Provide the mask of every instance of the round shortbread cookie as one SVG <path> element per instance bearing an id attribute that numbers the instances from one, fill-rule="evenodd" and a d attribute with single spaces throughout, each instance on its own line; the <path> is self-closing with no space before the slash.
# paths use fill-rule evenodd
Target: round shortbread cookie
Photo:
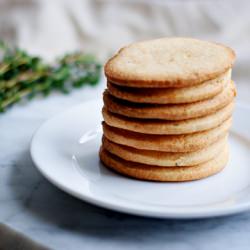
<path id="1" fill-rule="evenodd" d="M 200 132 L 190 134 L 182 135 L 160 135 L 144 134 L 130 131 L 122 129 L 115 128 L 108 125 L 103 122 L 103 130 L 105 137 L 111 141 L 119 144 L 128 146 L 133 147 L 138 149 L 153 150 L 168 152 L 187 152 L 196 151 L 206 147 L 210 145 L 226 135 L 231 125 L 231 117 L 219 126 L 212 129 Z"/>
<path id="2" fill-rule="evenodd" d="M 106 108 L 111 112 L 133 118 L 155 119 L 176 120 L 182 120 L 186 119 L 195 118 L 208 115 L 224 107 L 231 102 L 236 94 L 235 87 L 232 81 L 231 83 L 226 86 L 221 93 L 212 98 L 202 101 L 186 104 L 158 104 L 160 105 L 152 104 L 143 104 L 133 103 L 121 100 L 114 97 L 109 94 L 107 90 L 104 92 L 103 97 L 104 103 Z"/>
<path id="3" fill-rule="evenodd" d="M 135 43 L 123 48 L 105 64 L 105 75 L 110 81 L 119 85 L 138 87 L 182 87 L 195 85 L 208 80 L 214 79 L 231 68 L 235 59 L 235 54 L 233 50 L 220 44 L 188 38 L 174 37 L 176 38 L 165 38 Z"/>
<path id="4" fill-rule="evenodd" d="M 198 85 L 188 87 L 180 88 L 154 88 L 156 89 L 148 88 L 135 88 L 120 86 L 113 84 L 108 82 L 107 85 L 109 93 L 117 98 L 137 103 L 145 103 L 166 104 L 185 103 L 189 103 L 203 100 L 211 98 L 220 93 L 223 89 L 223 87 L 230 83 L 231 79 L 231 70 L 228 70 L 227 72 L 214 79 L 210 80 Z"/>
<path id="5" fill-rule="evenodd" d="M 155 181 L 170 182 L 176 182 L 196 180 L 204 178 L 215 174 L 219 172 L 224 168 L 228 161 L 229 155 L 228 151 L 228 147 L 219 152 L 217 156 L 211 160 L 194 166 L 178 167 L 167 167 L 152 166 L 144 164 L 137 163 L 124 160 L 110 153 L 102 147 L 101 147 L 99 155 L 102 162 L 109 168 L 121 174 L 138 179 L 145 180 Z"/>
<path id="6" fill-rule="evenodd" d="M 175 121 L 161 120 L 140 119 L 136 118 L 130 118 L 120 115 L 109 112 L 104 106 L 102 112 L 104 120 L 110 126 L 128 130 L 131 131 L 148 134 L 184 134 L 193 133 L 210 129 L 218 126 L 232 115 L 234 104 L 232 101 L 230 104 L 219 110 L 207 116 L 196 118 L 184 120 Z"/>
<path id="7" fill-rule="evenodd" d="M 194 152 L 184 153 L 173 153 L 148 150 L 141 150 L 130 147 L 117 144 L 110 141 L 104 136 L 102 140 L 103 146 L 106 150 L 115 155 L 116 155 L 125 160 L 150 165 L 154 165 L 163 167 L 184 166 L 190 166 L 199 164 L 207 161 L 215 157 L 225 146 L 227 142 L 227 135 L 214 143 L 203 149 Z"/>

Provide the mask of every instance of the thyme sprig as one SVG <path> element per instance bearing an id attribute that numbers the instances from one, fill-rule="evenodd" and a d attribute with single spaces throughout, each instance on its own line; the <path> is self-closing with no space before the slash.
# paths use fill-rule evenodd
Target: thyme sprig
<path id="1" fill-rule="evenodd" d="M 101 73 L 101 65 L 92 54 L 90 55 L 79 52 L 69 53 L 58 59 L 52 64 L 47 63 L 39 57 L 30 55 L 25 51 L 16 47 L 9 47 L 6 43 L 0 42 L 0 111 L 2 112 L 12 105 L 18 102 L 24 98 L 30 99 L 39 94 L 43 94 L 45 97 L 54 91 L 59 91 L 66 94 L 70 92 L 74 88 L 79 88 L 85 85 L 96 85 L 99 81 Z"/>

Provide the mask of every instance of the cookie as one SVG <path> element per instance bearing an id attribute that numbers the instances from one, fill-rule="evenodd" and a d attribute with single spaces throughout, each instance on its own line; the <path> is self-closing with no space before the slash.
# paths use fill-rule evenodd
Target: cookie
<path id="1" fill-rule="evenodd" d="M 235 59 L 235 54 L 233 50 L 223 45 L 211 42 L 188 38 L 174 37 L 176 38 L 165 38 L 135 43 L 123 48 L 105 64 L 105 74 L 109 81 L 119 85 L 134 87 L 148 87 L 152 88 L 173 87 L 185 87 L 194 85 L 216 78 L 231 68 Z"/>
<path id="2" fill-rule="evenodd" d="M 204 83 L 193 86 L 181 88 L 135 88 L 120 86 L 108 82 L 107 87 L 110 94 L 120 99 L 126 100 L 131 102 L 140 103 L 170 104 L 183 103 L 189 103 L 203 100 L 211 98 L 220 93 L 223 89 L 223 87 L 231 81 L 231 70 L 228 70 L 227 72 L 214 79 L 204 82 Z"/>
<path id="3" fill-rule="evenodd" d="M 102 142 L 105 149 L 109 152 L 125 160 L 144 164 L 164 167 L 183 166 L 190 166 L 199 164 L 207 161 L 215 157 L 225 146 L 227 142 L 227 135 L 226 135 L 214 143 L 203 149 L 194 152 L 184 153 L 174 153 L 164 152 L 149 150 L 141 150 L 126 146 L 120 145 L 110 141 L 103 136 Z"/>
<path id="4" fill-rule="evenodd" d="M 218 126 L 232 115 L 234 103 L 232 102 L 220 110 L 207 116 L 196 118 L 176 121 L 160 120 L 159 119 L 155 120 L 146 119 L 130 118 L 120 115 L 109 112 L 105 106 L 102 111 L 104 120 L 107 124 L 113 127 L 124 129 L 131 131 L 148 134 L 184 134 L 197 132 L 207 130 Z"/>
<path id="5" fill-rule="evenodd" d="M 195 118 L 208 115 L 224 107 L 232 101 L 236 93 L 234 83 L 232 82 L 226 86 L 221 93 L 212 98 L 202 101 L 186 104 L 158 104 L 160 105 L 152 104 L 140 104 L 124 101 L 116 98 L 110 95 L 107 90 L 104 93 L 103 98 L 105 106 L 109 111 L 115 113 L 129 117 L 134 118 L 154 119 L 177 120 L 182 120 L 186 119 Z"/>
<path id="6" fill-rule="evenodd" d="M 109 168 L 121 174 L 134 178 L 144 180 L 154 181 L 169 182 L 178 182 L 196 180 L 204 178 L 215 174 L 219 172 L 224 168 L 228 161 L 229 156 L 227 147 L 220 152 L 219 151 L 217 156 L 207 162 L 192 166 L 178 167 L 167 167 L 152 166 L 133 162 L 124 160 L 110 153 L 102 147 L 101 147 L 99 155 L 102 162 Z"/>
<path id="7" fill-rule="evenodd" d="M 106 138 L 115 143 L 128 146 L 139 149 L 150 150 L 155 150 L 167 152 L 190 152 L 199 150 L 208 146 L 215 142 L 226 135 L 231 125 L 231 117 L 219 126 L 212 129 L 200 132 L 190 134 L 182 135 L 159 135 L 145 134 L 139 133 L 117 128 L 112 127 L 103 122 L 103 131 Z"/>

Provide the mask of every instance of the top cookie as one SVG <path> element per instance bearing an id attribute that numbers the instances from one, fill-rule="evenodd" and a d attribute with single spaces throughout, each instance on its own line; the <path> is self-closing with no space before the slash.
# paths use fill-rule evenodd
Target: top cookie
<path id="1" fill-rule="evenodd" d="M 105 74 L 109 81 L 119 85 L 134 87 L 182 87 L 194 85 L 217 77 L 225 72 L 232 67 L 235 59 L 235 54 L 233 50 L 223 45 L 215 43 L 188 38 L 164 38 L 148 41 L 135 43 L 123 48 L 105 64 Z"/>

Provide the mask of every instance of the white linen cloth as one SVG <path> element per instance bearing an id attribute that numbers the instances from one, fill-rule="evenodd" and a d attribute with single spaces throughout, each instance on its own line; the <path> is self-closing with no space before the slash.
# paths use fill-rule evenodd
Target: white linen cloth
<path id="1" fill-rule="evenodd" d="M 249 13 L 250 2 L 246 0 L 237 1 L 233 0 L 224 1 L 208 0 L 195 0 L 180 0 L 158 1 L 140 0 L 136 1 L 130 0 L 39 0 L 25 0 L 13 1 L 1 0 L 0 5 L 0 37 L 18 44 L 33 53 L 38 54 L 49 60 L 68 51 L 79 49 L 97 54 L 103 61 L 121 47 L 134 41 L 170 36 L 180 36 L 195 37 L 224 43 L 232 47 L 237 52 L 237 61 L 233 72 L 233 76 L 237 83 L 248 83 L 250 72 L 247 67 L 250 63 L 250 17 Z M 247 101 L 247 87 L 242 85 L 239 89 L 240 97 Z"/>

